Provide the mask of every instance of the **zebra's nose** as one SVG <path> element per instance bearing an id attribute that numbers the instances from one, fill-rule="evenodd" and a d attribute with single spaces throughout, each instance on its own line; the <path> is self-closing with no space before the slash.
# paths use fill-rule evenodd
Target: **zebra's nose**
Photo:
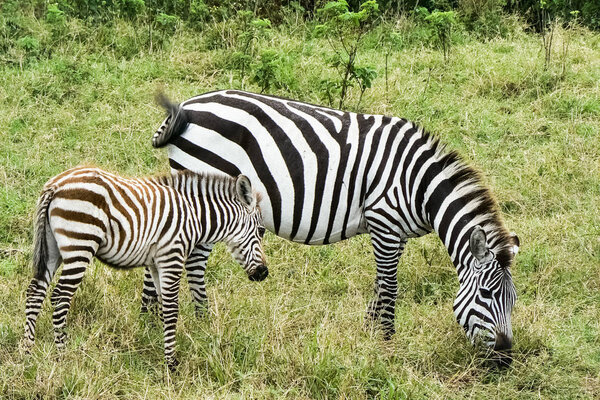
<path id="1" fill-rule="evenodd" d="M 494 350 L 499 351 L 503 351 L 510 350 L 512 347 L 512 342 L 511 338 L 507 335 L 501 332 L 497 332 L 496 337 L 494 348 Z"/>
<path id="2" fill-rule="evenodd" d="M 249 274 L 249 279 L 252 281 L 261 281 L 265 279 L 268 275 L 268 268 L 264 265 L 260 264 L 250 276 Z"/>
<path id="3" fill-rule="evenodd" d="M 512 341 L 510 337 L 504 333 L 498 332 L 496 335 L 496 339 L 494 349 L 497 353 L 495 359 L 499 367 L 504 368 L 509 366 L 512 362 L 511 347 L 512 349 Z"/>

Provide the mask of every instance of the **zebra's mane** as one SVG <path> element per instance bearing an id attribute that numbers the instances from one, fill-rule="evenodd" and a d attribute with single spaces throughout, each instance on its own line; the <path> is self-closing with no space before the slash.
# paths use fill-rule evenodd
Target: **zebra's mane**
<path id="1" fill-rule="evenodd" d="M 161 175 L 153 177 L 152 179 L 161 184 L 175 188 L 179 185 L 190 180 L 195 180 L 196 182 L 209 181 L 206 183 L 218 184 L 220 183 L 229 188 L 233 194 L 235 191 L 236 177 L 229 176 L 221 174 L 199 173 L 188 170 L 179 170 L 166 175 Z M 262 198 L 262 194 L 253 189 L 253 194 L 257 201 L 257 208 Z"/>
<path id="2" fill-rule="evenodd" d="M 199 173 L 188 170 L 179 170 L 168 174 L 156 176 L 155 179 L 161 180 L 165 184 L 170 186 L 175 185 L 183 181 L 190 179 L 197 179 L 198 181 L 205 180 L 212 182 L 222 183 L 227 184 L 234 184 L 236 178 L 221 174 Z"/>
<path id="3" fill-rule="evenodd" d="M 486 232 L 488 244 L 502 267 L 507 268 L 511 265 L 514 257 L 513 247 L 515 243 L 510 233 L 506 228 L 498 204 L 489 187 L 485 184 L 482 173 L 466 162 L 458 152 L 448 149 L 446 144 L 442 143 L 437 136 L 428 132 L 423 129 L 419 129 L 423 141 L 433 150 L 436 163 L 441 167 L 451 185 L 455 187 L 463 187 L 467 201 L 476 199 L 479 203 L 471 213 L 480 216 L 485 216 L 482 222 L 478 223 Z"/>
<path id="4" fill-rule="evenodd" d="M 150 178 L 159 184 L 175 188 L 183 184 L 193 181 L 198 182 L 205 181 L 210 184 L 220 184 L 233 190 L 235 187 L 235 178 L 229 176 L 218 174 L 198 173 L 188 170 L 178 170 L 180 171 L 175 171 L 169 174 L 163 174 L 154 176 Z"/>

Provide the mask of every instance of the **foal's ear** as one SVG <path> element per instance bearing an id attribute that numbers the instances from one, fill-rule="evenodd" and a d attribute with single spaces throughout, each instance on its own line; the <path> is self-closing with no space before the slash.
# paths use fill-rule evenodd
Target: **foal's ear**
<path id="1" fill-rule="evenodd" d="M 485 231 L 478 225 L 473 229 L 470 238 L 469 243 L 471 251 L 475 258 L 481 263 L 485 262 L 490 261 L 491 254 L 488 249 L 487 244 Z"/>
<path id="2" fill-rule="evenodd" d="M 244 175 L 239 175 L 236 179 L 236 193 L 239 200 L 240 201 L 247 206 L 252 209 L 256 207 L 256 199 L 253 194 L 251 184 L 249 179 Z"/>

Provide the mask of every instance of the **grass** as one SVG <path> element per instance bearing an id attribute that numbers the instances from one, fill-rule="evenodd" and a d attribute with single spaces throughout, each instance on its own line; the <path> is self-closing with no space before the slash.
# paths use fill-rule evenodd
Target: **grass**
<path id="1" fill-rule="evenodd" d="M 400 263 L 395 337 L 386 343 L 379 332 L 364 323 L 365 307 L 372 293 L 375 268 L 368 237 L 357 237 L 331 246 L 307 247 L 267 235 L 265 245 L 271 274 L 265 282 L 251 283 L 220 245 L 210 258 L 207 279 L 210 308 L 208 318 L 196 319 L 186 285 L 182 291 L 176 347 L 181 364 L 176 374 L 168 375 L 162 360 L 161 327 L 157 317 L 139 315 L 142 270 L 125 273 L 94 263 L 75 297 L 68 322 L 68 348 L 60 355 L 53 344 L 49 301 L 40 315 L 36 346 L 29 356 L 18 351 L 24 318 L 25 291 L 30 278 L 31 220 L 37 196 L 45 180 L 66 168 L 88 162 L 125 174 L 142 175 L 168 171 L 165 152 L 151 149 L 150 138 L 163 117 L 152 96 L 160 86 L 177 101 L 218 87 L 260 90 L 228 65 L 228 49 L 206 47 L 196 34 L 182 29 L 168 43 L 151 53 L 140 45 L 139 33 L 125 22 L 94 29 L 72 22 L 70 34 L 56 44 L 50 57 L 24 55 L 21 63 L 3 60 L 0 69 L 0 347 L 0 397 L 12 399 L 57 398 L 352 398 L 361 399 L 442 398 L 596 398 L 600 396 L 600 149 L 600 36 L 583 30 L 574 31 L 565 75 L 557 52 L 550 70 L 544 71 L 539 37 L 517 31 L 509 37 L 480 42 L 465 35 L 453 48 L 448 64 L 437 50 L 414 43 L 390 52 L 388 94 L 385 90 L 383 51 L 373 36 L 360 59 L 377 67 L 379 76 L 363 98 L 362 111 L 404 117 L 419 122 L 480 169 L 497 197 L 508 227 L 519 234 L 522 246 L 512 272 L 519 297 L 513 315 L 515 362 L 504 372 L 489 367 L 485 353 L 471 346 L 452 316 L 452 304 L 458 284 L 446 251 L 435 234 L 410 242 Z M 282 76 L 287 86 L 272 93 L 323 104 L 317 83 L 330 72 L 322 59 L 328 44 L 312 38 L 301 24 L 291 32 L 279 29 L 256 43 L 257 48 L 277 48 L 284 56 Z M 347 104 L 357 104 L 356 92 Z"/>

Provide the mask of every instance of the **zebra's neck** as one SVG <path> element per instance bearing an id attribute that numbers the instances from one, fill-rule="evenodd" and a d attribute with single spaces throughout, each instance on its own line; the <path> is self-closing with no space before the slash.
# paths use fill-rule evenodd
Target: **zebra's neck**
<path id="1" fill-rule="evenodd" d="M 188 171 L 178 171 L 169 176 L 162 178 L 162 183 L 173 188 L 186 203 L 188 209 L 192 216 L 191 223 L 195 224 L 196 231 L 203 232 L 201 239 L 215 241 L 219 240 L 228 235 L 231 227 L 230 221 L 231 213 L 223 212 L 222 207 L 236 203 L 235 196 L 235 180 L 231 177 L 200 174 Z M 213 237 L 211 233 L 220 232 L 221 236 Z M 217 218 L 210 217 L 218 214 Z"/>
<path id="2" fill-rule="evenodd" d="M 510 245 L 509 234 L 504 226 L 499 214 L 497 204 L 488 188 L 484 185 L 478 172 L 463 162 L 461 158 L 455 153 L 445 149 L 433 138 L 427 134 L 423 134 L 424 145 L 429 147 L 435 155 L 423 177 L 419 190 L 423 193 L 423 212 L 425 222 L 437 233 L 444 244 L 455 266 L 461 281 L 465 270 L 471 265 L 473 258 L 469 248 L 469 240 L 472 229 L 477 225 L 481 226 L 486 232 L 490 249 L 497 254 L 506 254 Z"/>

